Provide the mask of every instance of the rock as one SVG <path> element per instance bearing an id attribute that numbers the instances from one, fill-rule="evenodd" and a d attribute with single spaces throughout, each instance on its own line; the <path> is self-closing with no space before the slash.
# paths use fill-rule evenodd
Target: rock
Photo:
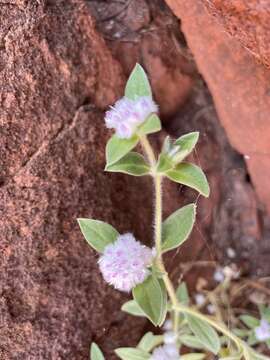
<path id="1" fill-rule="evenodd" d="M 270 37 L 269 21 L 270 11 L 270 5 L 268 1 L 262 0 L 254 0 L 250 1 L 240 0 L 235 1 L 235 0 L 224 1 L 220 0 L 203 0 L 203 1 L 209 10 L 215 17 L 225 28 L 230 35 L 234 37 L 260 61 L 269 67 L 270 65 L 270 45 L 269 47 Z"/>
<path id="2" fill-rule="evenodd" d="M 206 11 L 203 5 L 198 1 L 180 1 L 168 0 L 167 2 L 181 19 L 182 27 L 199 68 L 207 83 L 213 96 L 220 120 L 226 131 L 232 146 L 245 157 L 249 172 L 259 198 L 270 212 L 270 185 L 268 180 L 270 176 L 270 125 L 268 120 L 270 111 L 270 100 L 269 93 L 270 71 L 262 65 L 256 63 L 253 57 L 234 39 L 227 36 L 220 25 L 216 23 Z"/>
<path id="3" fill-rule="evenodd" d="M 152 85 L 155 98 L 159 105 L 163 122 L 167 121 L 186 101 L 191 93 L 194 82 L 193 77 L 197 75 L 196 69 L 188 57 L 184 40 L 181 36 L 177 20 L 173 15 L 169 8 L 160 0 L 150 1 L 140 0 L 135 3 L 131 2 L 126 3 L 114 2 L 105 3 L 98 1 L 92 1 L 88 3 L 91 9 L 96 18 L 97 27 L 104 37 L 114 56 L 121 64 L 126 75 L 129 75 L 136 62 L 139 62 L 147 71 Z"/>
<path id="4" fill-rule="evenodd" d="M 0 165 L 1 169 L 0 204 L 1 239 L 0 244 L 1 263 L 0 280 L 1 287 L 0 300 L 0 358 L 4 360 L 17 359 L 86 359 L 89 355 L 89 346 L 92 340 L 102 344 L 106 343 L 105 352 L 107 358 L 113 359 L 112 351 L 117 345 L 135 345 L 145 324 L 145 320 L 133 319 L 131 330 L 127 331 L 126 316 L 118 311 L 126 297 L 110 288 L 101 278 L 97 264 L 97 254 L 87 245 L 80 232 L 76 221 L 76 217 L 91 217 L 110 222 L 122 232 L 133 231 L 138 238 L 145 242 L 151 239 L 151 210 L 152 204 L 150 179 L 136 179 L 121 175 L 104 173 L 104 146 L 109 135 L 103 124 L 103 110 L 123 93 L 124 78 L 120 65 L 113 59 L 104 41 L 95 29 L 89 9 L 83 1 L 67 0 L 55 2 L 31 1 L 20 1 L 1 4 L 1 71 L 0 75 L 1 91 L 1 112 Z"/>

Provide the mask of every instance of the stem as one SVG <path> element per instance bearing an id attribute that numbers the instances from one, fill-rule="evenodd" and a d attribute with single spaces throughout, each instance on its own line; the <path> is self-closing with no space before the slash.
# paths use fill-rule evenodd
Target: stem
<path id="1" fill-rule="evenodd" d="M 159 270 L 163 273 L 163 277 L 164 283 L 173 306 L 177 306 L 178 302 L 173 285 L 166 271 L 162 258 L 162 176 L 156 173 L 155 169 L 156 165 L 156 159 L 152 148 L 146 136 L 141 134 L 140 139 L 143 148 L 148 158 L 150 164 L 152 168 L 152 174 L 154 183 L 155 193 L 155 205 L 154 209 L 155 229 L 155 245 L 157 253 L 156 260 L 156 265 Z M 178 323 L 179 319 L 178 312 L 174 310 L 174 330 L 177 334 L 178 330 Z"/>
<path id="2" fill-rule="evenodd" d="M 140 141 L 151 166 L 151 171 L 154 183 L 155 193 L 155 207 L 154 211 L 155 225 L 155 245 L 157 253 L 156 258 L 156 265 L 157 267 L 163 275 L 163 280 L 173 307 L 174 315 L 174 330 L 177 334 L 178 330 L 179 313 L 189 314 L 207 323 L 226 336 L 234 342 L 239 350 L 245 350 L 241 340 L 236 336 L 225 326 L 205 315 L 193 309 L 180 304 L 178 301 L 174 287 L 165 268 L 162 257 L 162 176 L 156 172 L 156 157 L 146 135 L 140 135 Z"/>
<path id="3" fill-rule="evenodd" d="M 179 304 L 175 306 L 173 306 L 176 311 L 184 313 L 189 314 L 205 322 L 206 322 L 220 332 L 226 336 L 234 342 L 239 350 L 242 349 L 242 341 L 235 335 L 226 327 L 222 324 L 199 312 L 191 308 Z"/>
<path id="4" fill-rule="evenodd" d="M 150 164 L 152 168 L 152 171 L 155 168 L 156 162 L 155 156 L 152 148 L 147 138 L 148 137 L 144 135 L 140 135 L 140 141 L 145 152 L 148 158 Z"/>

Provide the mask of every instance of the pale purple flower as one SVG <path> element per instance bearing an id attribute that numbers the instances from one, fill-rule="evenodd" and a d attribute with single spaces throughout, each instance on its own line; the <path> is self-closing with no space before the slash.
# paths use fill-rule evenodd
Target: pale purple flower
<path id="1" fill-rule="evenodd" d="M 213 277 L 216 282 L 220 282 L 220 283 L 224 281 L 225 278 L 224 273 L 222 268 L 217 268 L 215 272 L 214 273 Z"/>
<path id="2" fill-rule="evenodd" d="M 177 340 L 177 334 L 173 331 L 169 331 L 165 332 L 163 336 L 164 340 L 164 343 L 167 344 L 175 344 Z"/>
<path id="3" fill-rule="evenodd" d="M 255 335 L 257 339 L 257 340 L 261 341 L 265 341 L 270 339 L 270 326 L 269 322 L 265 319 L 261 319 L 260 324 L 259 326 L 255 328 Z"/>
<path id="4" fill-rule="evenodd" d="M 196 294 L 195 295 L 195 301 L 198 306 L 201 306 L 205 303 L 206 299 L 204 295 L 200 293 Z"/>
<path id="5" fill-rule="evenodd" d="M 123 235 L 119 235 L 115 242 L 106 246 L 102 255 L 99 260 L 99 266 L 105 281 L 114 286 L 116 289 L 127 292 L 131 291 L 135 286 L 143 282 L 147 278 L 150 273 L 148 267 L 152 264 L 153 254 L 152 249 L 145 246 L 135 239 L 131 232 Z"/>
<path id="6" fill-rule="evenodd" d="M 173 329 L 173 323 L 171 319 L 167 319 L 164 323 L 163 328 L 162 326 L 163 330 L 168 331 L 169 331 Z"/>
<path id="7" fill-rule="evenodd" d="M 106 112 L 105 121 L 107 128 L 111 128 L 115 129 L 116 135 L 120 138 L 130 138 L 136 131 L 137 127 L 143 123 L 151 113 L 157 113 L 158 107 L 150 97 L 144 96 L 146 97 L 140 97 L 136 100 L 132 100 L 125 97 L 117 101 L 113 107 L 111 107 L 111 110 Z"/>
<path id="8" fill-rule="evenodd" d="M 150 360 L 179 360 L 180 358 L 179 351 L 176 346 L 176 345 L 171 344 L 167 344 L 156 348 L 153 352 L 150 358 Z"/>

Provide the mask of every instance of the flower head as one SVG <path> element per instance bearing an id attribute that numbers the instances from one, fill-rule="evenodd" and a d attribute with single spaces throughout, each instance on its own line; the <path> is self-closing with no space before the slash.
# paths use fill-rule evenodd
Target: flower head
<path id="1" fill-rule="evenodd" d="M 270 339 L 270 326 L 269 322 L 265 319 L 261 319 L 260 324 L 259 326 L 255 328 L 255 335 L 257 339 L 257 340 L 261 341 L 265 341 Z"/>
<path id="2" fill-rule="evenodd" d="M 151 358 L 150 356 L 150 360 L 180 360 L 179 351 L 176 346 L 177 345 L 171 344 L 167 344 L 156 348 L 153 352 Z"/>
<path id="3" fill-rule="evenodd" d="M 130 138 L 135 132 L 138 126 L 143 123 L 150 114 L 158 112 L 158 107 L 150 97 L 144 96 L 146 97 L 140 97 L 136 100 L 132 100 L 124 97 L 116 102 L 114 106 L 111 110 L 106 112 L 105 121 L 107 128 L 112 128 L 116 130 L 116 135 L 120 138 Z"/>
<path id="4" fill-rule="evenodd" d="M 102 255 L 99 260 L 99 266 L 105 281 L 112 285 L 117 289 L 122 291 L 129 292 L 132 288 L 141 283 L 148 277 L 149 273 L 148 266 L 150 266 L 153 258 L 153 254 L 151 249 L 143 245 L 135 239 L 133 235 L 129 233 L 119 236 L 115 242 L 106 246 Z"/>

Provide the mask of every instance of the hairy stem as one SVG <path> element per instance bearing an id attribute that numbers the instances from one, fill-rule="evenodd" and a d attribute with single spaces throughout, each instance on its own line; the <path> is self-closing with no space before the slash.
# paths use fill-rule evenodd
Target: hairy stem
<path id="1" fill-rule="evenodd" d="M 157 253 L 156 258 L 156 265 L 163 275 L 163 280 L 171 302 L 174 313 L 174 331 L 178 332 L 179 313 L 189 314 L 207 323 L 226 336 L 234 342 L 239 350 L 243 350 L 242 341 L 229 330 L 226 326 L 199 312 L 192 308 L 181 305 L 178 301 L 174 287 L 165 268 L 162 257 L 162 176 L 156 172 L 156 160 L 154 152 L 147 138 L 145 135 L 141 135 L 140 140 L 149 162 L 151 166 L 151 170 L 154 183 L 155 193 L 155 206 L 154 210 L 155 228 L 155 245 Z"/>

